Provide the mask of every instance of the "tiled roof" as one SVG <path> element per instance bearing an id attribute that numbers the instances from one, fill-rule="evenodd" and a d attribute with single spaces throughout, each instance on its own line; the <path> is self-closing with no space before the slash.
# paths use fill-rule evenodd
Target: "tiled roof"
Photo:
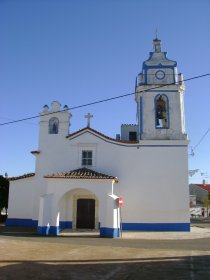
<path id="1" fill-rule="evenodd" d="M 203 189 L 204 190 L 208 191 L 209 193 L 210 191 L 210 184 L 194 184 L 197 186 Z"/>
<path id="2" fill-rule="evenodd" d="M 55 174 L 49 175 L 44 176 L 44 178 L 56 178 L 73 179 L 113 179 L 117 182 L 118 181 L 117 177 L 112 176 L 97 172 L 93 170 L 86 168 L 81 168 L 67 172 L 53 173 Z"/>
<path id="3" fill-rule="evenodd" d="M 29 174 L 20 175 L 22 176 L 10 177 L 8 178 L 10 182 L 11 181 L 15 181 L 16 180 L 23 179 L 35 176 L 35 173 L 27 173 Z"/>
<path id="4" fill-rule="evenodd" d="M 86 127 L 73 133 L 68 135 L 66 138 L 70 138 L 75 136 L 80 133 L 85 131 L 85 130 L 89 131 L 88 130 L 98 135 L 103 137 L 104 138 L 114 142 L 122 143 L 131 144 L 136 144 L 139 142 L 137 141 L 124 141 L 115 139 L 105 135 L 98 131 L 89 127 Z"/>

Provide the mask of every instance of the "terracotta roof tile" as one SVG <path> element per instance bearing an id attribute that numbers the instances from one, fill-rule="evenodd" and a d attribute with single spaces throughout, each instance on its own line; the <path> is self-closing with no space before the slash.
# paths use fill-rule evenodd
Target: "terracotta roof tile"
<path id="1" fill-rule="evenodd" d="M 204 190 L 208 191 L 209 193 L 210 191 L 210 184 L 194 184 L 196 185 Z"/>
<path id="2" fill-rule="evenodd" d="M 15 181 L 16 180 L 23 179 L 35 176 L 35 173 L 27 173 L 29 174 L 20 175 L 22 176 L 10 177 L 8 178 L 10 182 L 11 181 Z"/>
<path id="3" fill-rule="evenodd" d="M 86 168 L 78 168 L 80 169 L 72 170 L 72 171 L 56 173 L 49 175 L 44 176 L 44 178 L 56 178 L 73 179 L 113 179 L 117 182 L 118 181 L 117 177 L 112 176 L 97 172 L 93 170 Z"/>

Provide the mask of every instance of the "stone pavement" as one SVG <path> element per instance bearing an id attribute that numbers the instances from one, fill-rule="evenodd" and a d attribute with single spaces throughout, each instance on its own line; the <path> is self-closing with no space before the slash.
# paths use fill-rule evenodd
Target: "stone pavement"
<path id="1" fill-rule="evenodd" d="M 191 231 L 189 232 L 157 232 L 129 231 L 123 231 L 122 234 L 121 238 L 124 239 L 143 239 L 150 240 L 148 239 L 159 240 L 173 240 L 190 239 L 205 238 L 210 237 L 210 227 L 204 228 L 206 227 L 202 227 L 202 225 L 197 225 L 195 226 L 191 226 Z M 61 232 L 61 236 L 80 237 L 88 236 L 91 237 L 99 237 L 99 232 L 95 231 L 74 231 L 66 229 Z"/>
<path id="2" fill-rule="evenodd" d="M 90 280 L 94 279 L 101 280 L 111 279 L 116 280 L 155 279 L 181 279 L 204 280 L 210 279 L 210 227 L 203 225 L 192 226 L 192 233 L 152 233 L 144 232 L 131 234 L 127 231 L 127 236 L 123 231 L 123 238 L 113 239 L 100 238 L 82 233 L 77 236 L 70 235 L 58 237 L 39 237 L 32 229 L 8 227 L 0 227 L 0 280 L 27 279 L 37 280 L 70 279 L 76 280 L 85 279 Z"/>

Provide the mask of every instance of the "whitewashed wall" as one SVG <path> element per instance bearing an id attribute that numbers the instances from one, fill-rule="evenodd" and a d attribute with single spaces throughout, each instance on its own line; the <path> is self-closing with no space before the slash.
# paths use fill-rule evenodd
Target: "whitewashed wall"
<path id="1" fill-rule="evenodd" d="M 47 186 L 47 179 L 42 178 L 42 176 L 56 172 L 73 170 L 81 167 L 80 153 L 81 147 L 95 148 L 95 163 L 94 170 L 110 175 L 118 177 L 120 183 L 114 184 L 114 193 L 123 197 L 124 203 L 123 210 L 123 218 L 124 222 L 187 222 L 189 217 L 189 203 L 187 173 L 188 173 L 187 162 L 187 147 L 178 145 L 187 145 L 187 141 L 141 141 L 139 147 L 135 145 L 120 145 L 115 142 L 111 143 L 105 139 L 100 138 L 87 131 L 87 132 L 76 138 L 70 139 L 63 138 L 55 151 L 53 141 L 49 141 L 44 150 L 40 153 L 36 168 L 37 174 L 34 179 L 17 180 L 11 185 L 9 216 L 14 217 L 38 219 L 39 207 L 39 197 L 45 193 L 54 193 L 57 203 L 67 191 L 73 188 L 78 188 L 87 189 L 95 194 L 99 200 L 99 204 L 103 204 L 105 195 L 111 192 L 111 185 L 109 185 L 109 190 L 104 186 L 98 183 L 87 180 L 81 180 L 79 184 L 75 181 L 73 185 L 71 180 L 65 180 L 51 179 L 50 190 Z"/>

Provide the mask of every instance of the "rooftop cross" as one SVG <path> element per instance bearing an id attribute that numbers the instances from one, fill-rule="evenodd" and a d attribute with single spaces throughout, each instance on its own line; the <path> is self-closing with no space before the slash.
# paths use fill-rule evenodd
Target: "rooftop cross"
<path id="1" fill-rule="evenodd" d="M 90 127 L 90 118 L 94 117 L 93 116 L 93 114 L 92 116 L 89 112 L 86 116 L 85 114 L 85 118 L 87 118 L 87 127 Z"/>

